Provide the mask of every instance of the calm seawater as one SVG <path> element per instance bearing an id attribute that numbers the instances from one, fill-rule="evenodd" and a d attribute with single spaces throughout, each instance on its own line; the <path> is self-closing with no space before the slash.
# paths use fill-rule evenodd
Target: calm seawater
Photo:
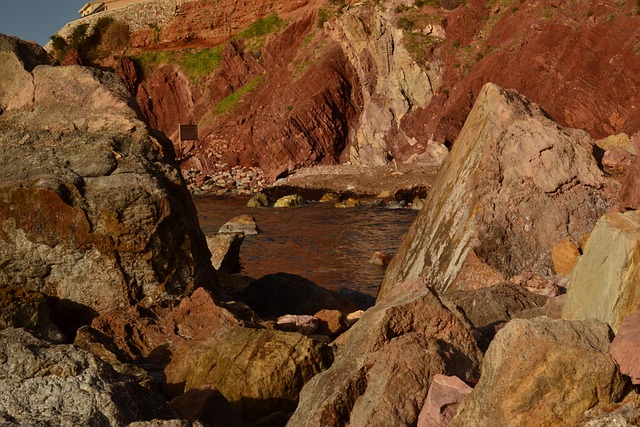
<path id="1" fill-rule="evenodd" d="M 247 197 L 218 198 L 203 196 L 194 197 L 201 226 L 205 234 L 217 233 L 218 229 L 232 217 L 242 214 L 253 215 L 261 232 L 257 235 L 245 237 L 240 253 L 242 268 L 241 274 L 256 278 L 273 273 L 282 272 L 300 275 L 327 289 L 337 291 L 345 287 L 376 296 L 385 268 L 368 263 L 374 252 L 379 251 L 394 255 L 417 212 L 412 210 L 394 210 L 377 207 L 359 207 L 343 209 L 334 208 L 332 204 L 313 203 L 293 208 L 246 208 Z"/>

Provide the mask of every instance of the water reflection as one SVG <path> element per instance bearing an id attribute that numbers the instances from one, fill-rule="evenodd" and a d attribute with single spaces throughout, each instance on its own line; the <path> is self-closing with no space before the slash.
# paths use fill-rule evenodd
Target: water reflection
<path id="1" fill-rule="evenodd" d="M 395 254 L 405 233 L 415 218 L 416 212 L 409 210 L 392 210 L 374 207 L 360 207 L 345 209 L 336 209 L 332 205 L 315 203 L 295 208 L 246 208 L 246 198 L 230 198 L 196 197 L 195 201 L 202 227 L 205 233 L 215 233 L 228 219 L 241 214 L 254 215 L 261 233 L 254 236 L 246 236 L 240 252 L 243 274 L 256 278 L 269 274 L 279 272 L 298 274 L 328 289 L 351 288 L 374 296 L 384 273 L 383 268 L 368 262 L 374 252 L 379 251 Z"/>

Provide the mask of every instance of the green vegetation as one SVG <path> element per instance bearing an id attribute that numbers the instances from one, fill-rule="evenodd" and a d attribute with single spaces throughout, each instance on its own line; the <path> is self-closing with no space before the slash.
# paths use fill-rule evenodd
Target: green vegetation
<path id="1" fill-rule="evenodd" d="M 436 46 L 444 42 L 444 40 L 437 37 L 416 32 L 406 32 L 402 40 L 402 43 L 414 60 L 420 65 L 425 65 Z"/>
<path id="2" fill-rule="evenodd" d="M 264 76 L 258 76 L 253 79 L 237 90 L 225 98 L 216 105 L 213 110 L 216 115 L 224 114 L 234 108 L 243 96 L 252 91 L 262 82 Z"/>
<path id="3" fill-rule="evenodd" d="M 194 49 L 170 51 L 142 51 L 133 57 L 140 66 L 144 73 L 148 73 L 164 64 L 175 64 L 179 66 L 184 73 L 189 79 L 191 83 L 196 83 L 204 77 L 217 69 L 221 60 L 222 45 L 217 47 L 194 50 Z"/>
<path id="4" fill-rule="evenodd" d="M 67 54 L 70 49 L 76 50 L 83 61 L 90 63 L 94 60 L 102 58 L 113 52 L 126 49 L 128 47 L 130 39 L 130 33 L 128 25 L 123 22 L 115 20 L 109 17 L 101 17 L 91 28 L 86 24 L 81 24 L 75 27 L 67 39 L 57 35 L 51 37 L 54 56 L 60 61 Z"/>
<path id="5" fill-rule="evenodd" d="M 544 10 L 543 14 L 543 18 L 547 19 L 551 19 L 553 16 L 553 12 L 551 8 L 549 7 L 548 7 Z"/>
<path id="6" fill-rule="evenodd" d="M 253 51 L 258 51 L 262 49 L 266 41 L 267 36 L 278 31 L 287 25 L 287 21 L 280 19 L 274 12 L 272 14 L 256 21 L 236 36 L 237 38 L 245 40 L 246 47 Z"/>

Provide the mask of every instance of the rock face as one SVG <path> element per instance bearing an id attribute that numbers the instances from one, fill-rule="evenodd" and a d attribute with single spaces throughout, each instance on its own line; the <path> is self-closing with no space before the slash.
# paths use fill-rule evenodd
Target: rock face
<path id="1" fill-rule="evenodd" d="M 441 301 L 421 278 L 403 284 L 366 312 L 348 332 L 339 337 L 339 350 L 332 367 L 312 378 L 302 390 L 298 407 L 290 420 L 289 425 L 299 427 L 346 425 L 347 419 L 349 425 L 354 427 L 380 425 L 398 426 L 415 424 L 426 397 L 429 385 L 436 374 L 454 374 L 468 381 L 474 379 L 482 356 L 470 331 Z"/>
<path id="2" fill-rule="evenodd" d="M 0 312 L 0 329 L 13 328 L 25 328 L 40 338 L 53 342 L 63 342 L 65 338 L 64 336 L 52 321 L 50 314 L 50 308 L 44 294 L 37 292 L 28 292 L 8 288 L 4 288 L 0 290 L 0 306 L 3 308 Z"/>
<path id="3" fill-rule="evenodd" d="M 466 259 L 472 252 L 484 263 L 499 271 L 508 278 L 524 270 L 543 275 L 552 274 L 551 249 L 556 243 L 568 236 L 576 241 L 590 230 L 609 204 L 602 192 L 614 184 L 602 174 L 591 154 L 588 135 L 577 131 L 559 128 L 540 108 L 515 92 L 504 90 L 493 84 L 487 84 L 483 89 L 461 133 L 429 194 L 426 206 L 419 214 L 390 265 L 381 286 L 380 296 L 384 296 L 395 284 L 417 276 L 425 276 L 439 293 L 446 291 L 458 276 Z M 587 148 L 579 145 L 586 140 Z"/>
<path id="4" fill-rule="evenodd" d="M 8 425 L 84 425 L 101 426 L 126 425 L 131 422 L 158 419 L 179 418 L 164 399 L 153 395 L 130 380 L 120 378 L 111 367 L 91 354 L 70 345 L 54 345 L 38 339 L 22 329 L 7 329 L 0 332 L 0 356 L 2 360 L 0 367 L 0 423 Z"/>
<path id="5" fill-rule="evenodd" d="M 451 423 L 450 427 L 469 426 L 528 425 L 535 419 L 535 425 L 573 426 L 585 411 L 599 404 L 605 405 L 617 401 L 623 397 L 626 383 L 608 352 L 609 348 L 610 330 L 606 324 L 595 320 L 577 321 L 552 320 L 543 317 L 532 320 L 514 319 L 497 334 L 485 355 L 480 380 L 472 392 L 468 395 Z"/>
<path id="6" fill-rule="evenodd" d="M 585 252 L 574 269 L 563 313 L 563 319 L 579 319 L 596 318 L 608 323 L 616 332 L 626 316 L 638 310 L 640 295 L 638 291 L 638 279 L 640 272 L 640 211 L 631 211 L 624 213 L 608 214 L 601 218 L 592 232 L 586 245 Z"/>
<path id="7" fill-rule="evenodd" d="M 139 303 L 148 307 L 169 303 L 199 286 L 214 286 L 208 250 L 191 200 L 179 171 L 173 162 L 173 150 L 166 139 L 149 131 L 139 117 L 133 100 L 120 80 L 113 74 L 77 66 L 64 67 L 36 66 L 44 52 L 26 49 L 23 43 L 0 35 L 3 72 L 30 81 L 17 92 L 7 93 L 12 85 L 3 86 L 3 99 L 10 99 L 0 117 L 0 255 L 3 261 L 0 278 L 4 286 L 43 293 L 91 313 Z"/>
<path id="8" fill-rule="evenodd" d="M 215 337 L 196 344 L 189 343 L 179 349 L 165 371 L 163 380 L 165 391 L 171 395 L 177 395 L 190 390 L 210 386 L 217 388 L 235 409 L 247 418 L 255 419 L 280 410 L 289 412 L 294 409 L 298 400 L 298 394 L 304 383 L 319 372 L 329 366 L 331 362 L 330 350 L 324 345 L 299 334 L 269 330 L 260 330 L 239 328 L 225 334 L 223 338 Z"/>

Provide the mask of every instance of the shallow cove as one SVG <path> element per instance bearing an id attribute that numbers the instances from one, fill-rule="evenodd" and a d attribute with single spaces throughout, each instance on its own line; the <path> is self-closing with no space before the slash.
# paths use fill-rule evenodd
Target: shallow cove
<path id="1" fill-rule="evenodd" d="M 261 232 L 254 236 L 246 236 L 240 251 L 242 270 L 241 274 L 256 278 L 272 273 L 283 272 L 300 275 L 327 289 L 337 291 L 343 288 L 349 288 L 371 295 L 376 295 L 384 273 L 384 268 L 368 263 L 374 252 L 379 251 L 394 255 L 417 212 L 405 209 L 397 210 L 369 206 L 342 209 L 334 208 L 332 204 L 311 203 L 295 208 L 247 208 L 247 197 L 230 197 L 220 198 L 204 196 L 194 197 L 201 226 L 205 234 L 215 234 L 222 225 L 234 216 L 245 214 L 254 216 Z"/>

